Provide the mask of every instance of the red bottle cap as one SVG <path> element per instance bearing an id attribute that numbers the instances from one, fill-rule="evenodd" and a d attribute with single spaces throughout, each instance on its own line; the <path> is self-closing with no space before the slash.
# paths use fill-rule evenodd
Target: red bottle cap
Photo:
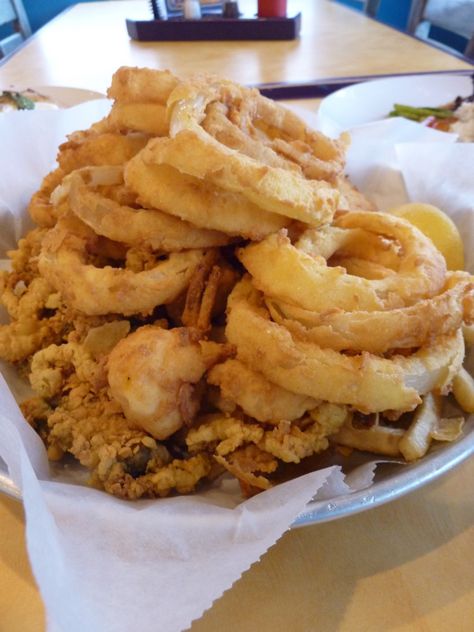
<path id="1" fill-rule="evenodd" d="M 287 11 L 287 0 L 258 0 L 258 16 L 263 18 L 268 17 L 286 17 Z"/>

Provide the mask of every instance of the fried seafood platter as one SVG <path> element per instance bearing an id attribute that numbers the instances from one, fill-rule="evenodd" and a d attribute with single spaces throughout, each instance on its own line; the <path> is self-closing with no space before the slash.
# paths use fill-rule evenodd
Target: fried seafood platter
<path id="1" fill-rule="evenodd" d="M 28 208 L 36 225 L 9 254 L 11 269 L 1 273 L 1 299 L 11 321 L 0 327 L 0 358 L 14 364 L 36 394 L 20 404 L 26 419 L 40 435 L 53 462 L 72 457 L 90 471 L 90 485 L 126 500 L 189 493 L 227 472 L 237 478 L 246 497 L 297 474 L 322 455 L 360 450 L 414 462 L 425 455 L 433 441 L 453 441 L 460 435 L 465 414 L 474 411 L 474 381 L 463 366 L 465 347 L 474 337 L 474 277 L 460 269 L 449 269 L 442 251 L 404 214 L 377 211 L 343 175 L 348 138 L 330 139 L 306 126 L 296 115 L 247 87 L 205 75 L 183 81 L 168 71 L 122 67 L 114 74 L 108 94 L 113 101 L 109 114 L 88 129 L 75 132 L 59 147 L 56 170 L 46 175 Z M 456 400 L 459 413 L 446 416 L 446 402 Z"/>

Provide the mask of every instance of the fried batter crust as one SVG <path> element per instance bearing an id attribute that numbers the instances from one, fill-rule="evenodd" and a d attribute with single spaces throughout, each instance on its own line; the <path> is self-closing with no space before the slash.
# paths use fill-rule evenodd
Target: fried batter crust
<path id="1" fill-rule="evenodd" d="M 207 456 L 198 454 L 189 459 L 173 459 L 166 447 L 127 421 L 118 403 L 109 397 L 105 379 L 105 361 L 96 362 L 88 352 L 79 345 L 70 343 L 62 346 L 52 345 L 33 357 L 31 378 L 32 384 L 45 396 L 30 399 L 21 406 L 27 419 L 38 431 L 46 444 L 50 459 L 60 459 L 66 452 L 71 454 L 83 465 L 91 470 L 91 484 L 122 498 L 135 499 L 145 496 L 149 497 L 164 496 L 175 490 L 182 494 L 193 491 L 197 483 L 211 472 L 211 461 Z"/>

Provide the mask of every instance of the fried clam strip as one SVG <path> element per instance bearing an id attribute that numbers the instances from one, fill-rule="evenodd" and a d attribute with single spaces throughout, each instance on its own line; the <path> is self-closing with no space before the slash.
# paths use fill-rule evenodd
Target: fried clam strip
<path id="1" fill-rule="evenodd" d="M 45 176 L 38 191 L 33 194 L 28 206 L 28 211 L 31 218 L 38 226 L 47 228 L 53 226 L 57 219 L 57 214 L 53 206 L 50 201 L 50 196 L 53 191 L 61 182 L 65 174 L 61 168 L 57 168 Z"/>
<path id="2" fill-rule="evenodd" d="M 435 295 L 443 288 L 446 276 L 446 265 L 443 257 L 428 238 L 406 221 L 383 213 L 354 211 L 336 219 L 336 223 L 349 229 L 358 228 L 396 239 L 400 242 L 399 264 L 395 274 L 372 280 L 347 274 L 345 268 L 328 266 L 326 259 L 333 253 L 326 249 L 325 256 L 312 256 L 294 247 L 284 233 L 269 236 L 260 243 L 247 246 L 238 253 L 240 260 L 253 277 L 255 285 L 268 296 L 288 302 L 311 311 L 321 312 L 334 309 L 369 311 L 395 309 Z M 331 246 L 336 248 L 340 238 L 333 238 Z"/>
<path id="3" fill-rule="evenodd" d="M 150 312 L 158 305 L 165 304 L 174 300 L 187 286 L 196 266 L 206 253 L 201 250 L 192 250 L 180 253 L 171 253 L 167 259 L 160 261 L 151 269 L 136 273 L 130 270 L 109 267 L 98 268 L 88 262 L 91 245 L 99 238 L 88 227 L 74 217 L 66 216 L 61 218 L 45 238 L 39 260 L 39 268 L 41 273 L 60 293 L 66 303 L 88 315 L 97 315 L 113 313 L 129 315 Z"/>
<path id="4" fill-rule="evenodd" d="M 33 385 L 41 395 L 22 403 L 22 409 L 26 418 L 36 429 L 44 440 L 50 460 L 58 460 L 67 452 L 71 454 L 83 465 L 91 470 L 91 484 L 121 498 L 136 499 L 145 496 L 151 497 L 164 496 L 175 490 L 181 493 L 188 493 L 194 490 L 197 483 L 209 474 L 212 465 L 208 456 L 198 454 L 189 459 L 173 459 L 165 446 L 158 443 L 147 433 L 130 425 L 125 418 L 118 403 L 110 399 L 104 386 L 105 378 L 102 363 L 95 363 L 85 349 L 79 345 L 68 344 L 59 346 L 54 345 L 43 350 L 34 356 L 31 376 Z"/>
<path id="5" fill-rule="evenodd" d="M 350 414 L 346 408 L 323 402 L 308 415 L 297 422 L 282 421 L 274 428 L 267 430 L 264 426 L 234 417 L 216 414 L 203 417 L 198 425 L 189 430 L 186 437 L 186 443 L 191 453 L 210 449 L 215 459 L 228 470 L 239 478 L 237 463 L 233 455 L 241 454 L 240 450 L 254 443 L 259 452 L 252 450 L 251 454 L 256 460 L 253 468 L 243 468 L 253 475 L 255 471 L 272 472 L 277 469 L 278 462 L 268 458 L 271 456 L 285 463 L 298 463 L 303 459 L 328 448 L 330 436 L 336 433 L 347 420 Z M 260 481 L 260 485 L 247 479 L 247 482 L 261 488 L 270 487 L 270 482 L 266 479 Z M 262 469 L 262 464 L 269 469 Z"/>
<path id="6" fill-rule="evenodd" d="M 219 231 L 232 236 L 240 236 L 254 240 L 258 240 L 290 224 L 290 219 L 262 209 L 239 193 L 229 192 L 206 181 L 183 173 L 164 162 L 164 149 L 169 143 L 168 139 L 156 139 L 154 155 L 155 164 L 147 164 L 142 151 L 125 166 L 125 180 L 128 186 L 137 193 L 141 202 L 146 206 L 159 209 L 201 228 Z"/>
<path id="7" fill-rule="evenodd" d="M 75 132 L 68 137 L 68 141 L 60 145 L 57 158 L 59 167 L 46 176 L 43 180 L 40 188 L 32 197 L 28 209 L 30 215 L 35 223 L 43 227 L 53 227 L 61 211 L 50 199 L 52 192 L 61 182 L 65 175 L 76 169 L 87 166 L 114 165 L 123 165 L 146 145 L 148 137 L 142 134 L 131 134 L 123 135 L 116 133 L 91 130 Z"/>
<path id="8" fill-rule="evenodd" d="M 283 326 L 300 339 L 339 351 L 343 350 L 366 351 L 376 354 L 382 354 L 391 349 L 409 349 L 423 346 L 434 337 L 455 332 L 461 325 L 464 317 L 463 298 L 467 292 L 474 292 L 474 287 L 468 275 L 461 273 L 448 273 L 446 286 L 438 295 L 428 299 L 419 300 L 416 304 L 401 308 L 383 311 L 350 311 L 336 310 L 324 312 L 312 312 L 282 301 L 267 298 L 265 302 L 274 321 Z"/>
<path id="9" fill-rule="evenodd" d="M 69 197 L 69 204 L 71 211 L 98 234 L 119 242 L 135 246 L 147 246 L 155 250 L 170 252 L 188 249 L 218 247 L 230 242 L 229 236 L 216 231 L 201 229 L 171 215 L 154 209 L 138 209 L 123 205 L 93 189 L 87 182 L 91 169 L 81 169 L 68 176 L 70 188 Z"/>
<path id="10" fill-rule="evenodd" d="M 253 444 L 249 444 L 236 450 L 225 457 L 216 455 L 214 457 L 215 461 L 224 468 L 239 481 L 243 495 L 249 497 L 262 490 L 269 489 L 272 485 L 271 481 L 263 475 L 270 474 L 276 471 L 278 467 L 278 460 L 270 454 L 262 450 Z"/>
<path id="11" fill-rule="evenodd" d="M 85 316 L 70 309 L 62 302 L 59 293 L 47 280 L 39 276 L 37 261 L 40 252 L 42 241 L 46 233 L 45 229 L 35 229 L 19 241 L 18 249 L 8 253 L 12 263 L 12 271 L 0 273 L 0 298 L 12 321 L 8 324 L 0 325 L 0 357 L 10 362 L 23 362 L 39 349 L 52 343 L 59 343 L 69 337 L 80 339 L 84 337 L 88 328 L 100 324 L 103 318 Z"/>
<path id="12" fill-rule="evenodd" d="M 26 359 L 43 346 L 60 340 L 65 328 L 65 324 L 61 314 L 55 311 L 45 317 L 44 313 L 58 306 L 58 297 L 56 292 L 49 282 L 42 278 L 36 277 L 27 286 L 19 282 L 14 285 L 19 294 L 12 321 L 8 324 L 0 325 L 0 358 L 15 363 Z M 5 291 L 1 297 L 5 300 Z"/>
<path id="13" fill-rule="evenodd" d="M 169 96 L 178 83 L 178 79 L 169 71 L 154 70 L 146 68 L 121 67 L 113 74 L 111 86 L 106 94 L 109 98 L 114 99 L 114 103 L 109 114 L 106 119 L 107 126 L 114 130 L 123 131 L 138 131 L 153 135 L 162 136 L 168 134 L 168 123 L 166 107 L 166 103 Z"/>
<path id="14" fill-rule="evenodd" d="M 318 405 L 317 401 L 310 397 L 293 393 L 267 380 L 264 375 L 238 360 L 230 359 L 225 362 L 214 366 L 209 372 L 206 379 L 209 384 L 219 386 L 223 400 L 223 405 L 227 407 L 233 403 L 238 405 L 249 416 L 261 422 L 277 424 L 282 420 L 292 421 L 301 417 L 309 410 L 314 408 Z"/>
<path id="15" fill-rule="evenodd" d="M 201 125 L 207 105 L 215 100 L 228 99 L 237 99 L 240 88 L 234 84 L 222 84 L 204 81 L 181 84 L 173 91 L 168 101 L 171 140 L 167 143 L 166 162 L 183 173 L 203 179 L 228 191 L 241 193 L 262 209 L 303 221 L 317 226 L 331 219 L 339 202 L 339 192 L 324 180 L 308 180 L 293 170 L 270 166 L 235 149 L 231 149 L 211 136 Z M 154 138 L 144 150 L 144 161 L 152 165 L 155 161 L 155 150 L 163 151 Z M 323 143 L 331 143 L 325 139 Z"/>
<path id="16" fill-rule="evenodd" d="M 351 356 L 298 339 L 285 328 L 271 321 L 260 295 L 247 279 L 237 284 L 229 298 L 229 302 L 226 335 L 229 342 L 235 345 L 238 358 L 252 367 L 256 367 L 271 381 L 293 392 L 340 404 L 348 404 L 365 413 L 388 410 L 405 411 L 414 409 L 420 402 L 420 396 L 435 389 L 442 390 L 447 388 L 461 367 L 464 356 L 464 346 L 461 328 L 452 334 L 435 338 L 425 346 L 408 356 L 395 355 L 390 360 L 365 352 Z"/>
<path id="17" fill-rule="evenodd" d="M 230 347 L 201 340 L 202 332 L 186 328 L 176 328 L 168 330 L 153 326 L 144 326 L 118 343 L 109 356 L 108 365 L 108 381 L 112 397 L 119 402 L 128 420 L 141 427 L 158 439 L 166 439 L 184 425 L 190 425 L 199 409 L 202 390 L 199 386 L 200 381 L 208 368 L 228 355 Z"/>

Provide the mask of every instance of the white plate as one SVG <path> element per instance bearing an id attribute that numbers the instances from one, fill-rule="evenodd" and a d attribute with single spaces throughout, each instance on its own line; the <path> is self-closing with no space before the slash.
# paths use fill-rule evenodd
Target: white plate
<path id="1" fill-rule="evenodd" d="M 412 75 L 408 76 L 376 79 L 353 85 L 334 92 L 322 101 L 318 113 L 320 120 L 329 122 L 337 125 L 342 129 L 347 130 L 359 125 L 369 123 L 386 118 L 395 103 L 405 104 L 418 107 L 422 106 L 439 107 L 449 102 L 459 95 L 468 97 L 472 92 L 472 82 L 469 76 L 449 75 Z"/>
<path id="2" fill-rule="evenodd" d="M 21 92 L 25 90 L 30 89 L 45 97 L 60 108 L 68 108 L 92 100 L 104 98 L 106 96 L 98 92 L 86 89 L 58 86 L 9 86 L 2 89 Z"/>

